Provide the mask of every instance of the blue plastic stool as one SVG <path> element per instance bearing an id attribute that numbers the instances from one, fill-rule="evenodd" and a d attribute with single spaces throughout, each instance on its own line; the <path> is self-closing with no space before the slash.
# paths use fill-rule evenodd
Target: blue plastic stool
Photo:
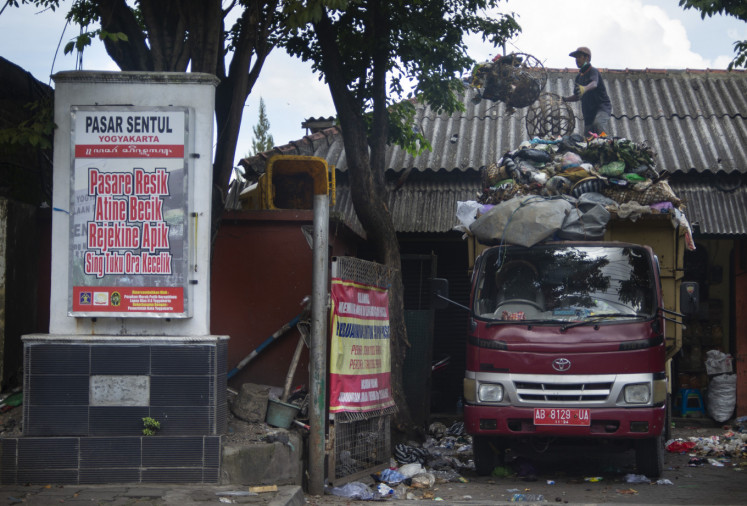
<path id="1" fill-rule="evenodd" d="M 705 415 L 705 409 L 702 395 L 699 389 L 681 389 L 681 416 L 684 417 L 691 412 L 699 412 Z"/>

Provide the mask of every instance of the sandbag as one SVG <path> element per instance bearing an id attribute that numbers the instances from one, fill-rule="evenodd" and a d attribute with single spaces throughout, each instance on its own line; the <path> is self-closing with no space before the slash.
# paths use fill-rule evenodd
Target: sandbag
<path id="1" fill-rule="evenodd" d="M 569 201 L 561 198 L 549 199 L 536 196 L 528 196 L 513 198 L 497 205 L 487 213 L 481 216 L 470 226 L 470 230 L 480 242 L 488 244 L 502 242 L 529 247 L 550 237 L 561 228 L 566 216 L 574 207 Z"/>

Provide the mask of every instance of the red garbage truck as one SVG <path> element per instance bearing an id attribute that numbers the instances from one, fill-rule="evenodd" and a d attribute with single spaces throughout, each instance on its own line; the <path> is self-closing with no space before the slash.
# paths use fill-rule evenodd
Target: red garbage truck
<path id="1" fill-rule="evenodd" d="M 680 348 L 680 331 L 670 324 L 678 313 L 683 292 L 692 312 L 697 298 L 697 287 L 682 285 L 682 241 L 676 230 L 666 221 L 645 224 L 611 224 L 604 241 L 585 242 L 544 242 L 528 247 L 508 245 L 485 247 L 475 243 L 464 383 L 464 422 L 466 431 L 473 436 L 474 463 L 479 474 L 486 475 L 503 462 L 505 449 L 523 441 L 562 441 L 569 444 L 614 439 L 624 447 L 634 447 L 638 472 L 654 478 L 662 473 L 663 439 L 668 422 L 669 358 Z M 636 238 L 636 242 L 612 240 L 620 238 Z"/>

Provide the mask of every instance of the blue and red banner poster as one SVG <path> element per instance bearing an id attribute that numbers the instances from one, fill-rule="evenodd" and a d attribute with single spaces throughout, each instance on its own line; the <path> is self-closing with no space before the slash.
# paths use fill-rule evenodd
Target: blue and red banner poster
<path id="1" fill-rule="evenodd" d="M 129 316 L 134 317 L 187 316 L 186 294 L 189 250 L 187 157 L 189 112 L 187 108 L 161 107 L 96 106 L 72 108 L 72 169 L 71 174 L 69 315 L 74 316 Z"/>
<path id="2" fill-rule="evenodd" d="M 387 290 L 334 278 L 331 285 L 332 305 L 331 317 L 330 374 L 330 413 L 346 412 L 365 413 L 395 407 L 390 388 L 390 341 L 388 305 L 388 295 Z"/>

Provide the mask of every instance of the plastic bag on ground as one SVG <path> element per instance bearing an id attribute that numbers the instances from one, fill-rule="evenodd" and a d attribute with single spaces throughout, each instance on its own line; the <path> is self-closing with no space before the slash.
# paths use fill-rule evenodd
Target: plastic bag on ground
<path id="1" fill-rule="evenodd" d="M 648 483 L 650 482 L 649 478 L 644 475 L 632 474 L 627 474 L 625 477 L 625 481 L 628 483 Z"/>
<path id="2" fill-rule="evenodd" d="M 417 463 L 412 463 L 401 466 L 398 470 L 399 473 L 409 478 L 411 478 L 418 474 L 423 473 L 425 470 L 421 464 Z"/>
<path id="3" fill-rule="evenodd" d="M 409 477 L 397 471 L 388 468 L 381 471 L 380 476 L 381 481 L 391 485 L 401 483 Z"/>
<path id="4" fill-rule="evenodd" d="M 730 418 L 734 410 L 736 399 L 736 374 L 724 374 L 712 377 L 709 383 L 707 393 L 707 406 L 708 414 L 716 421 L 720 423 L 724 422 Z"/>
<path id="5" fill-rule="evenodd" d="M 341 487 L 335 487 L 330 490 L 330 493 L 337 496 L 346 497 L 353 499 L 369 500 L 374 498 L 375 496 L 372 490 L 366 485 L 360 482 L 350 482 Z"/>
<path id="6" fill-rule="evenodd" d="M 415 488 L 431 488 L 435 483 L 436 478 L 433 473 L 424 472 L 416 475 L 412 477 L 412 481 L 411 486 Z"/>

